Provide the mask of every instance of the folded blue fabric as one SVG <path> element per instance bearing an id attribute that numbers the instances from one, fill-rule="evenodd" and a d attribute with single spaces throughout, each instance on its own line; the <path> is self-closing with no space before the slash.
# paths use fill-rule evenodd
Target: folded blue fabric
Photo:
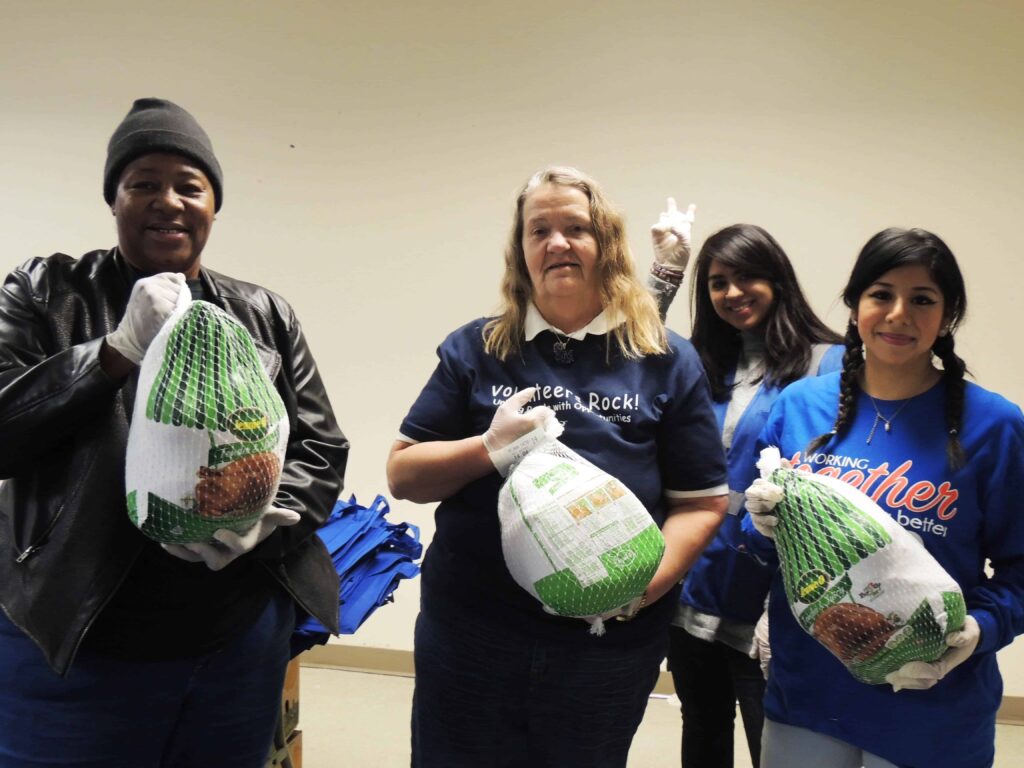
<path id="1" fill-rule="evenodd" d="M 353 634 L 378 607 L 392 601 L 401 580 L 415 577 L 419 572 L 418 561 L 422 553 L 418 527 L 408 523 L 387 523 L 386 516 L 390 510 L 385 498 L 379 494 L 368 508 L 359 505 L 353 495 L 347 502 L 339 499 L 325 524 L 316 533 L 325 543 L 340 578 L 340 630 L 342 634 Z M 330 634 L 318 620 L 309 616 L 295 631 L 291 639 L 292 657 L 314 646 L 328 642 Z"/>
<path id="2" fill-rule="evenodd" d="M 351 634 L 380 606 L 393 600 L 393 594 L 402 578 L 413 578 L 419 571 L 419 566 L 407 560 L 399 560 L 376 572 L 368 573 L 358 581 L 358 588 L 343 588 L 343 609 L 340 621 L 340 630 L 342 634 Z M 351 579 L 347 584 L 352 584 L 357 579 Z"/>

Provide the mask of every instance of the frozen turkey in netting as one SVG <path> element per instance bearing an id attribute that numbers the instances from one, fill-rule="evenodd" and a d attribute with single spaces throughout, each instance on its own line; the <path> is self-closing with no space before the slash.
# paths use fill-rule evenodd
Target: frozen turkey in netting
<path id="1" fill-rule="evenodd" d="M 148 349 L 141 365 L 126 458 L 126 487 L 129 518 L 145 535 L 161 543 L 211 543 L 214 530 L 227 529 L 241 534 L 253 526 L 277 493 L 288 435 L 288 423 L 284 405 L 263 366 L 253 338 L 239 322 L 218 307 L 203 301 L 191 301 L 186 290 L 178 305 Z"/>
<path id="2" fill-rule="evenodd" d="M 842 480 L 783 467 L 778 449 L 765 448 L 758 463 L 762 476 L 781 488 L 785 494 L 772 512 L 779 517 L 774 534 L 787 600 L 800 625 L 826 647 L 860 681 L 871 684 L 884 684 L 886 675 L 913 661 L 934 662 L 947 648 L 946 635 L 962 628 L 967 612 L 960 588 L 915 536 L 903 528 L 865 494 Z"/>
<path id="3" fill-rule="evenodd" d="M 537 598 L 547 611 L 561 616 L 581 618 L 591 623 L 593 634 L 603 634 L 603 620 L 621 613 L 630 603 L 643 594 L 660 563 L 664 550 L 664 540 L 658 527 L 640 500 L 618 479 L 589 462 L 555 439 L 559 426 L 549 439 L 530 451 L 512 469 L 499 494 L 499 515 L 504 562 L 517 583 Z"/>

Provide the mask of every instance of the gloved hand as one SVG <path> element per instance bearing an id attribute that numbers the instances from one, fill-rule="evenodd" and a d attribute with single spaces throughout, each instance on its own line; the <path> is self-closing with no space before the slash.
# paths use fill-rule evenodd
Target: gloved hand
<path id="1" fill-rule="evenodd" d="M 886 681 L 890 683 L 896 692 L 902 689 L 919 690 L 928 690 L 946 676 L 951 670 L 965 661 L 972 655 L 980 640 L 980 628 L 973 616 L 967 615 L 962 629 L 951 633 L 945 638 L 949 647 L 936 662 L 910 662 L 886 676 Z"/>
<path id="2" fill-rule="evenodd" d="M 771 655 L 771 650 L 769 640 L 769 625 L 768 612 L 766 609 L 762 614 L 755 626 L 753 642 L 753 645 L 749 654 L 750 658 L 759 661 L 761 670 L 763 675 L 766 680 L 768 679 L 768 672 Z"/>
<path id="3" fill-rule="evenodd" d="M 106 336 L 106 344 L 136 365 L 140 364 L 147 349 L 167 318 L 175 309 L 179 294 L 186 286 L 185 276 L 179 273 L 162 273 L 140 279 L 133 286 L 124 316 L 115 330 Z"/>
<path id="4" fill-rule="evenodd" d="M 768 538 L 774 538 L 774 529 L 778 522 L 778 517 L 771 512 L 784 495 L 783 489 L 767 480 L 758 477 L 745 491 L 746 501 L 745 505 L 755 529 L 764 536 Z"/>
<path id="5" fill-rule="evenodd" d="M 484 445 L 494 466 L 503 477 L 507 475 L 511 467 L 533 448 L 548 437 L 548 431 L 558 423 L 553 411 L 546 406 L 539 406 L 524 412 L 519 412 L 535 394 L 536 387 L 528 387 L 510 397 L 498 407 L 488 429 L 483 435 Z"/>
<path id="6" fill-rule="evenodd" d="M 646 590 L 641 595 L 635 598 L 624 606 L 618 611 L 612 614 L 618 621 L 630 621 L 636 617 L 642 608 L 646 607 L 647 603 L 647 594 Z"/>
<path id="7" fill-rule="evenodd" d="M 253 549 L 277 528 L 295 525 L 302 519 L 298 512 L 270 506 L 252 528 L 242 534 L 226 529 L 217 530 L 212 534 L 217 543 L 167 544 L 161 545 L 167 552 L 181 559 L 192 562 L 204 562 L 210 570 L 220 570 L 239 557 Z"/>
<path id="8" fill-rule="evenodd" d="M 696 205 L 691 203 L 685 212 L 678 211 L 674 197 L 668 197 L 667 202 L 667 210 L 660 214 L 658 222 L 650 227 L 655 260 L 660 265 L 680 272 L 684 272 L 690 258 L 691 242 L 691 231 L 695 216 Z"/>

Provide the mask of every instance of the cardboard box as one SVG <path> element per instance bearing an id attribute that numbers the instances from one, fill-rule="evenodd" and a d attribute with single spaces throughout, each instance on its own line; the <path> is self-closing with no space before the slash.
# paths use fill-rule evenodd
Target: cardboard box
<path id="1" fill-rule="evenodd" d="M 299 720 L 299 690 L 300 670 L 298 659 L 293 659 L 288 665 L 284 684 L 282 702 L 282 716 L 285 734 L 289 735 L 297 728 Z"/>
<path id="2" fill-rule="evenodd" d="M 266 764 L 266 768 L 286 768 L 290 761 L 291 768 L 301 768 L 302 746 L 302 733 L 297 729 L 299 714 L 299 681 L 300 673 L 298 660 L 294 659 L 287 667 L 281 702 L 281 735 L 276 734 L 274 744 L 280 744 L 283 734 L 285 747 L 272 746 L 271 751 Z"/>

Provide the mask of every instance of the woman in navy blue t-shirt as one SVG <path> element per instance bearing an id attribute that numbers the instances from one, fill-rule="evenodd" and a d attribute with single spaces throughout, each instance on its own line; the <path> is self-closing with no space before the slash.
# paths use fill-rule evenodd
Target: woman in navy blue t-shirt
<path id="1" fill-rule="evenodd" d="M 438 349 L 439 364 L 405 419 L 387 464 L 392 495 L 423 503 L 437 502 L 436 532 L 424 562 L 421 611 L 416 623 L 415 658 L 417 672 L 413 719 L 413 766 L 622 766 L 657 677 L 678 595 L 678 582 L 714 534 L 726 510 L 726 469 L 706 381 L 698 358 L 690 344 L 664 328 L 655 305 L 635 275 L 621 219 L 592 180 L 573 168 L 550 168 L 531 177 L 519 194 L 505 265 L 501 315 L 468 323 L 448 336 Z M 561 441 L 629 487 L 662 529 L 667 544 L 664 557 L 630 621 L 608 621 L 605 636 L 590 635 L 584 622 L 552 616 L 512 579 L 502 557 L 497 509 L 498 492 L 510 462 L 509 447 L 553 413 L 565 425 Z"/>

